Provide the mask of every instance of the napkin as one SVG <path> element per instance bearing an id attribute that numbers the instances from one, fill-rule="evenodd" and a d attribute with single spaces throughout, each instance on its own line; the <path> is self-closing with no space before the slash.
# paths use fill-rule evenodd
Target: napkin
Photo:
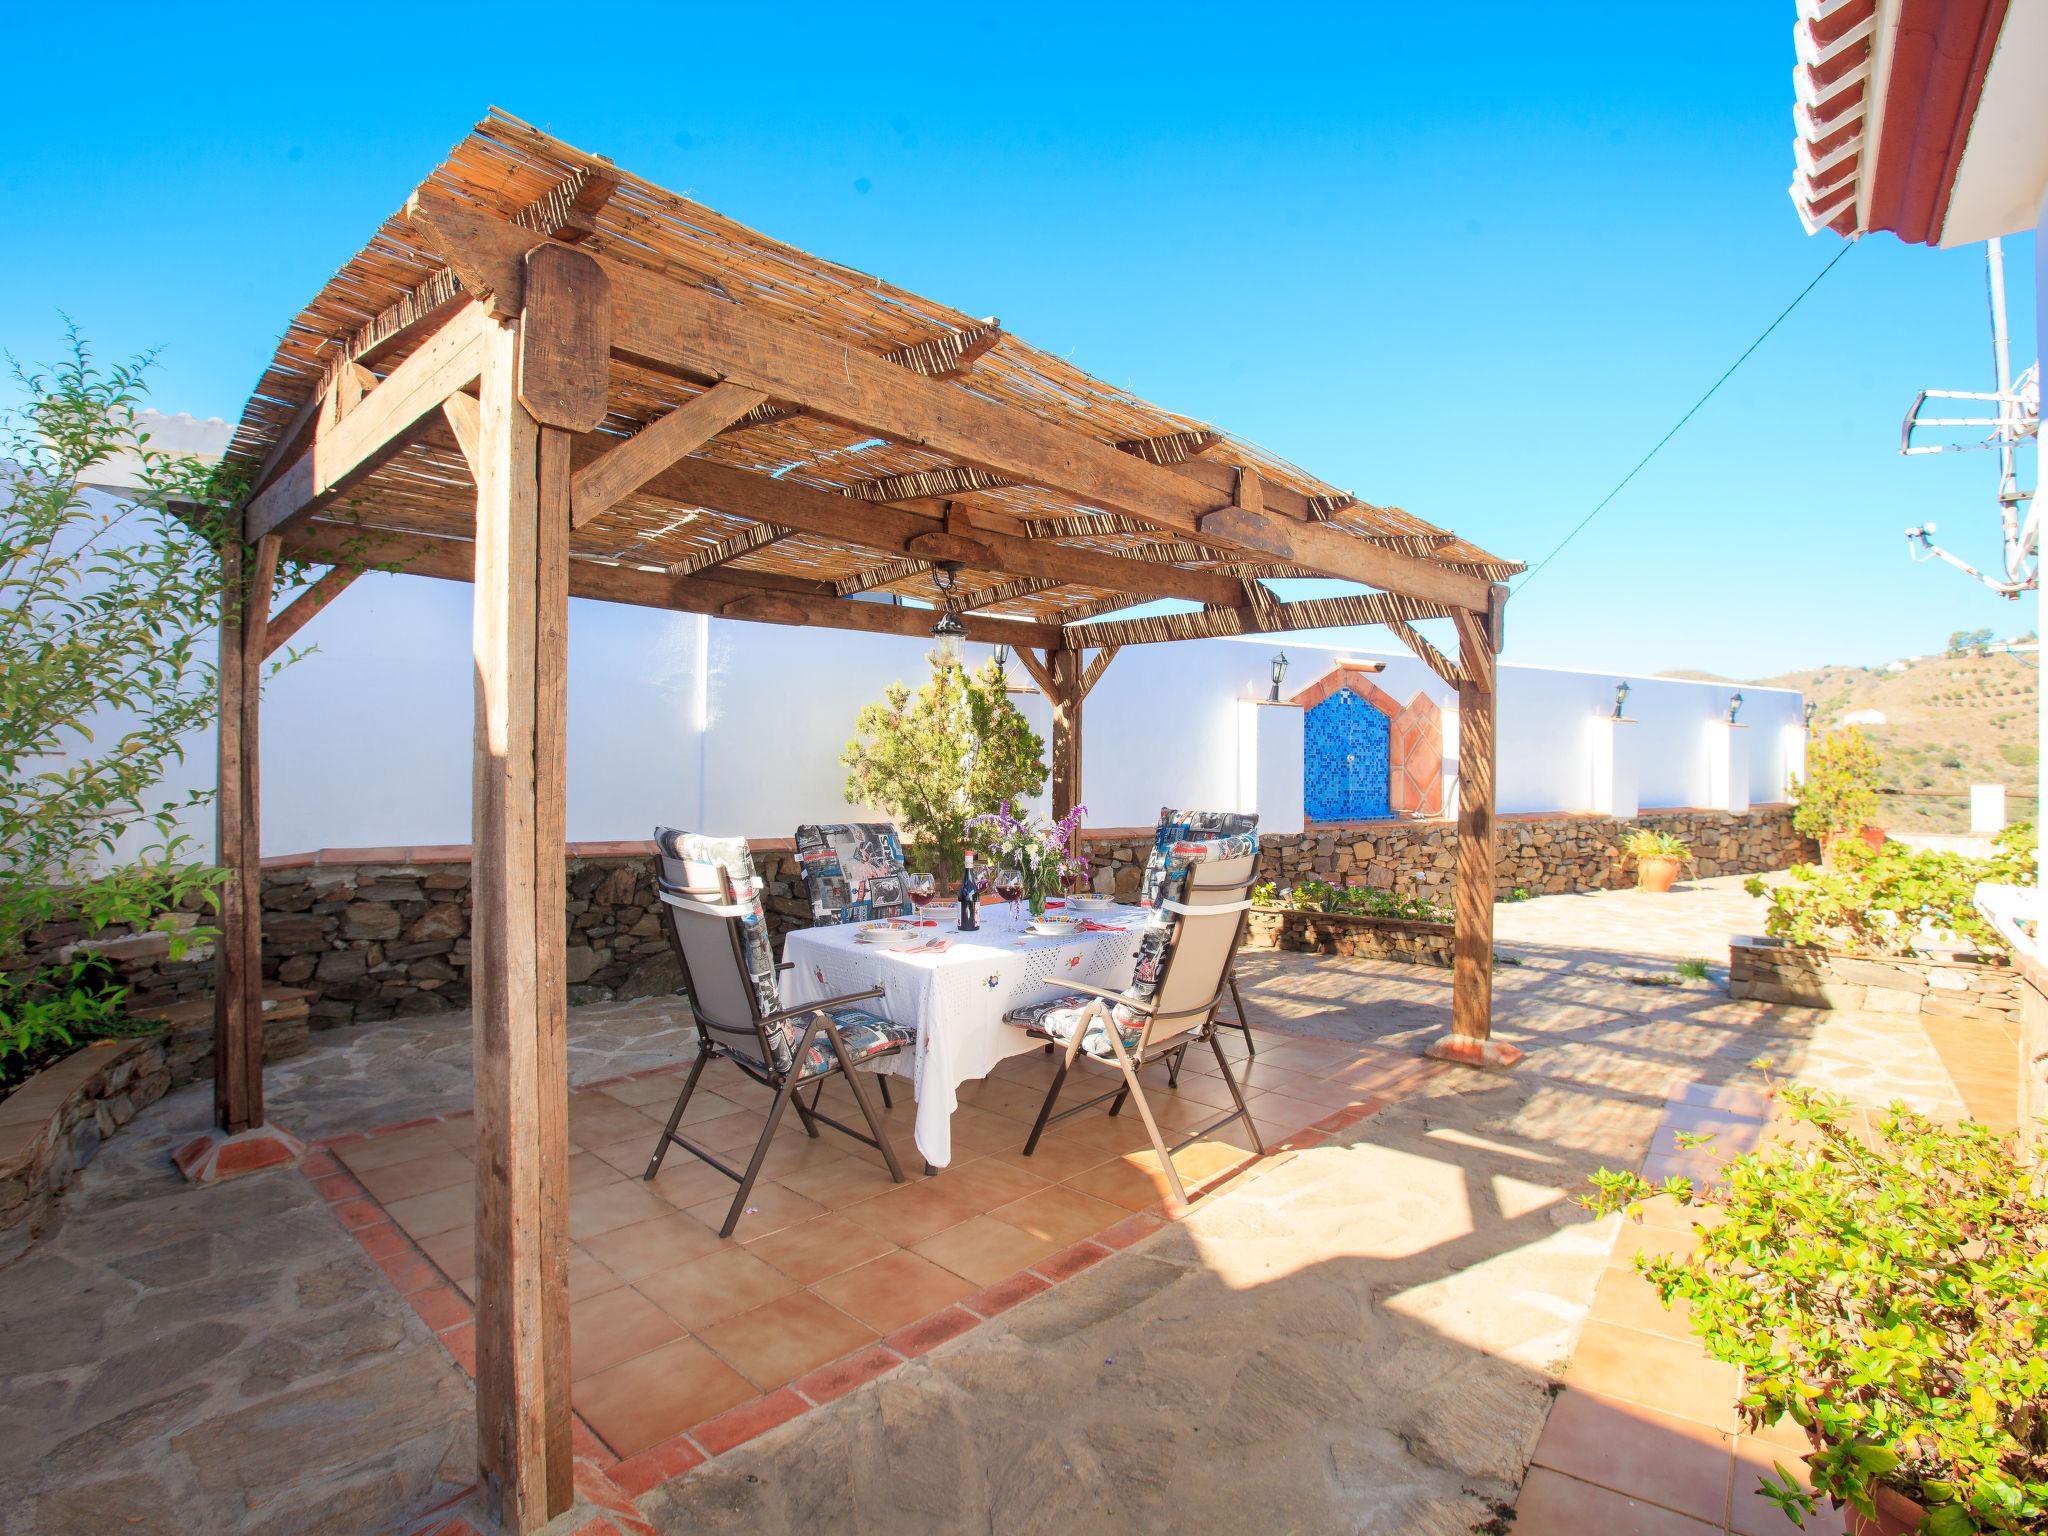
<path id="1" fill-rule="evenodd" d="M 901 947 L 896 950 L 897 954 L 943 953 L 949 950 L 952 940 L 946 937 L 936 937 L 920 943 Z"/>
<path id="2" fill-rule="evenodd" d="M 1087 932 L 1122 932 L 1127 931 L 1127 925 L 1119 924 L 1112 924 L 1091 920 L 1083 920 L 1080 924 L 1080 931 Z"/>

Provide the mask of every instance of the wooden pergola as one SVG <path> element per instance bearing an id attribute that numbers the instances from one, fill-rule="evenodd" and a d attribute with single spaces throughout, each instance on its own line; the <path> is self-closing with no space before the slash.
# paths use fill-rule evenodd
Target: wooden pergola
<path id="1" fill-rule="evenodd" d="M 917 636 L 932 632 L 934 610 L 874 600 L 889 592 L 955 611 L 971 640 L 1008 643 L 1053 704 L 1052 802 L 1063 815 L 1080 792 L 1084 699 L 1120 646 L 1216 636 L 1381 623 L 1459 693 L 1460 742 L 1454 1026 L 1436 1050 L 1473 1063 L 1498 1060 L 1490 1045 L 1495 676 L 1506 577 L 1521 569 L 1398 509 L 1370 505 L 1226 435 L 1111 388 L 1001 329 L 763 236 L 496 113 L 475 129 L 293 323 L 244 415 L 230 455 L 254 475 L 223 628 L 219 859 L 229 867 L 217 1004 L 217 1123 L 229 1135 L 262 1126 L 257 677 L 262 661 L 366 564 L 474 584 L 475 713 L 472 964 L 477 1135 L 477 1403 L 482 1479 L 506 1527 L 534 1529 L 569 1503 L 564 782 L 566 599 L 573 596 L 752 621 Z M 333 565 L 327 576 L 270 615 L 281 552 Z M 1282 602 L 1268 581 L 1334 577 L 1364 588 L 1353 596 Z M 1455 658 L 1416 631 L 1429 618 L 1455 625 Z M 1163 616 L 1116 616 L 1161 598 L 1199 605 Z"/>

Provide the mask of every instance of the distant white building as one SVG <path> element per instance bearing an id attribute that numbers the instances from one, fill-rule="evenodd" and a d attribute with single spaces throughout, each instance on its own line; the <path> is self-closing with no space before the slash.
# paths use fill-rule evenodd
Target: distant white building
<path id="1" fill-rule="evenodd" d="M 1883 726 L 1888 723 L 1886 714 L 1882 710 L 1872 709 L 1860 709 L 1845 712 L 1839 717 L 1841 725 L 1850 726 Z"/>

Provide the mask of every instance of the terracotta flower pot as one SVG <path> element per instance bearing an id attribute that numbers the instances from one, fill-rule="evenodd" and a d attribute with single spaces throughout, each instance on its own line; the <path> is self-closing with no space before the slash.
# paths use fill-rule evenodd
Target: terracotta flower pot
<path id="1" fill-rule="evenodd" d="M 1638 888 L 1649 892 L 1660 893 L 1670 892 L 1677 879 L 1680 871 L 1680 860 L 1664 856 L 1648 856 L 1638 859 Z"/>
<path id="2" fill-rule="evenodd" d="M 1844 1511 L 1848 1536 L 1910 1536 L 1917 1531 L 1925 1512 L 1923 1507 L 1904 1495 L 1888 1487 L 1877 1485 L 1873 1491 L 1873 1501 L 1876 1512 L 1875 1518 L 1866 1517 L 1852 1508 Z"/>

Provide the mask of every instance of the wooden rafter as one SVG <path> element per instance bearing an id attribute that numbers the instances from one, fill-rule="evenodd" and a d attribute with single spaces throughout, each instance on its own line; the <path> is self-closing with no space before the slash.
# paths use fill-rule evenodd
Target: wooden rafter
<path id="1" fill-rule="evenodd" d="M 1027 648 L 1019 647 L 1014 653 L 1048 699 L 1054 697 L 1059 692 L 1059 685 L 1048 662 L 1040 658 Z"/>
<path id="2" fill-rule="evenodd" d="M 929 561 L 913 558 L 893 560 L 839 577 L 834 585 L 839 596 L 847 596 L 880 589 L 930 572 L 933 568 Z"/>
<path id="3" fill-rule="evenodd" d="M 1183 535 L 1195 533 L 1340 578 L 1449 605 L 1484 609 L 1487 584 L 1476 577 L 1366 543 L 1334 527 L 1309 522 L 1306 494 L 1259 483 L 1260 508 L 1220 504 L 1208 472 L 1220 470 L 1236 489 L 1234 467 L 1193 459 L 1171 467 L 1157 466 L 1032 412 L 918 374 L 768 313 L 728 302 L 679 280 L 630 263 L 609 261 L 613 348 L 619 356 L 695 379 L 735 381 L 834 421 L 1071 496 L 1077 501 L 1138 517 Z M 523 232 L 428 190 L 416 195 L 407 210 L 415 230 L 460 274 L 471 293 L 505 309 L 518 290 Z"/>
<path id="4" fill-rule="evenodd" d="M 845 494 L 861 500 L 887 502 L 940 498 L 963 493 L 1006 488 L 1016 483 L 1008 478 L 970 467 L 943 466 L 931 469 L 875 478 L 846 487 Z"/>
<path id="5" fill-rule="evenodd" d="M 973 364 L 999 343 L 1004 333 L 999 322 L 992 317 L 973 326 L 950 331 L 897 349 L 887 354 L 888 361 L 917 374 L 932 378 L 956 377 L 970 370 Z"/>
<path id="6" fill-rule="evenodd" d="M 1269 619 L 1261 620 L 1247 606 L 1212 607 L 1196 613 L 1179 613 L 1095 623 L 1068 623 L 1064 629 L 1068 648 L 1164 642 L 1231 635 L 1384 624 L 1390 616 L 1406 618 L 1443 617 L 1455 611 L 1448 607 L 1388 593 L 1371 593 L 1275 604 Z"/>
<path id="7" fill-rule="evenodd" d="M 1115 644 L 1102 647 L 1096 656 L 1089 664 L 1080 681 L 1080 691 L 1083 697 L 1090 693 L 1105 671 L 1119 648 Z"/>
<path id="8" fill-rule="evenodd" d="M 536 233 L 573 243 L 580 243 L 594 234 L 596 217 L 618 188 L 618 179 L 586 167 L 579 167 L 552 187 L 539 199 L 515 217 L 515 222 Z"/>
<path id="9" fill-rule="evenodd" d="M 960 595 L 955 602 L 956 611 L 964 613 L 994 606 L 1061 587 L 1064 583 L 1056 579 L 1025 577 L 1013 579 Z"/>
<path id="10" fill-rule="evenodd" d="M 320 611 L 361 574 L 360 568 L 350 565 L 334 565 L 269 619 L 264 639 L 263 654 L 266 658 L 284 646 Z"/>
<path id="11" fill-rule="evenodd" d="M 427 423 L 442 416 L 443 402 L 479 377 L 484 333 L 493 322 L 482 306 L 469 306 L 452 316 L 350 411 L 318 434 L 296 460 L 250 500 L 245 515 L 249 538 L 281 532 L 327 505 L 406 447 Z"/>
<path id="12" fill-rule="evenodd" d="M 1222 441 L 1221 434 L 1204 429 L 1178 431 L 1151 437 L 1121 440 L 1115 445 L 1119 450 L 1161 467 L 1178 464 L 1209 451 Z"/>

